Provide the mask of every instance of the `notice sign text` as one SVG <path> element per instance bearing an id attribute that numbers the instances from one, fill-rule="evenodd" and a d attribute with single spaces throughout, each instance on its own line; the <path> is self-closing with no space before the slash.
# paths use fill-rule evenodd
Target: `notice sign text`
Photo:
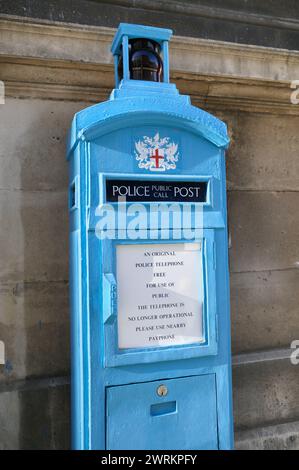
<path id="1" fill-rule="evenodd" d="M 203 268 L 202 247 L 201 243 L 169 243 L 164 244 L 118 244 L 116 253 L 117 267 L 118 310 L 118 344 L 120 349 L 135 348 L 147 348 L 198 343 L 203 341 L 202 315 L 203 307 Z"/>

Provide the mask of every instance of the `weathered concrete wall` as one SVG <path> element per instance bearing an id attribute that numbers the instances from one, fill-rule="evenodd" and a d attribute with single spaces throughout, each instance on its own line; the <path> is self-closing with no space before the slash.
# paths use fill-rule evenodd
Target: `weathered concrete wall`
<path id="1" fill-rule="evenodd" d="M 232 144 L 229 150 L 227 164 L 229 222 L 231 237 L 230 262 L 231 278 L 231 294 L 233 329 L 232 346 L 235 353 L 264 349 L 289 347 L 292 339 L 299 338 L 298 306 L 299 302 L 299 247 L 298 240 L 299 218 L 298 214 L 299 196 L 299 167 L 298 158 L 299 138 L 297 132 L 299 121 L 298 116 L 292 116 L 236 112 L 227 115 L 227 121 L 232 133 Z"/>
<path id="2" fill-rule="evenodd" d="M 0 448 L 69 448 L 69 351 L 67 165 L 65 158 L 66 133 L 73 115 L 78 110 L 96 101 L 105 99 L 114 82 L 109 61 L 108 47 L 113 30 L 29 25 L 7 21 L 0 33 L 2 44 L 0 79 L 5 81 L 7 93 L 6 104 L 0 106 L 0 212 L 1 216 L 0 245 L 1 258 L 0 277 L 0 338 L 6 344 L 6 364 L 0 367 Z M 288 80 L 299 77 L 299 54 L 276 51 L 264 51 L 250 47 L 176 38 L 172 48 L 173 78 L 182 92 L 191 94 L 193 102 L 217 114 L 227 122 L 232 139 L 227 159 L 228 201 L 231 242 L 230 251 L 234 401 L 236 444 L 237 448 L 299 448 L 299 430 L 298 366 L 291 366 L 288 349 L 293 339 L 299 339 L 298 305 L 299 295 L 299 248 L 298 241 L 299 219 L 299 170 L 297 152 L 299 140 L 296 130 L 299 123 L 299 108 L 289 103 L 290 88 Z M 84 52 L 84 44 L 89 55 L 85 63 L 79 62 Z"/>
<path id="3" fill-rule="evenodd" d="M 68 294 L 68 222 L 67 199 L 67 163 L 65 159 L 65 146 L 67 130 L 74 113 L 86 105 L 85 103 L 71 103 L 36 100 L 21 100 L 10 98 L 0 108 L 1 136 L 0 159 L 1 163 L 0 182 L 0 218 L 1 222 L 0 239 L 1 264 L 0 281 L 0 337 L 6 344 L 6 365 L 0 367 L 0 448 L 69 448 L 69 391 L 66 379 L 57 381 L 56 377 L 69 377 L 69 317 Z M 55 377 L 52 384 L 50 377 Z"/>

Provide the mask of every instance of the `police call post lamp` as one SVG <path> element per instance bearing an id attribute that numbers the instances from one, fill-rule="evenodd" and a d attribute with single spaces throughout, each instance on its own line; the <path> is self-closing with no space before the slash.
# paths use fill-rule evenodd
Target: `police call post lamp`
<path id="1" fill-rule="evenodd" d="M 170 30 L 121 23 L 112 44 L 116 83 L 109 100 L 83 110 L 75 115 L 71 128 L 68 155 L 70 170 L 69 202 L 70 224 L 70 264 L 72 373 L 71 385 L 72 401 L 72 446 L 77 449 L 231 449 L 233 444 L 232 421 L 228 254 L 226 211 L 225 152 L 229 142 L 225 125 L 215 117 L 191 105 L 189 97 L 180 95 L 175 85 L 169 82 L 168 42 L 172 34 Z"/>

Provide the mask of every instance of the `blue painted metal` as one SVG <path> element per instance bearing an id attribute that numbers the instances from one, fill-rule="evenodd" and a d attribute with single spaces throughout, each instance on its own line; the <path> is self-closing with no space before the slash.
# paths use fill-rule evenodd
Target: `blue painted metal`
<path id="1" fill-rule="evenodd" d="M 114 55 L 113 58 L 114 64 L 114 68 L 115 84 L 115 88 L 118 88 L 119 84 L 118 69 L 118 65 L 119 57 L 118 55 Z"/>
<path id="2" fill-rule="evenodd" d="M 160 382 L 156 381 L 135 384 L 119 387 L 107 387 L 107 410 L 114 410 L 107 414 L 107 448 L 112 450 L 135 449 L 173 450 L 178 449 L 184 450 L 202 448 L 200 449 L 214 450 L 218 448 L 218 440 L 215 373 L 205 375 L 164 380 L 162 383 L 168 388 L 167 396 L 159 397 L 156 392 Z"/>
<path id="3" fill-rule="evenodd" d="M 165 83 L 169 83 L 169 54 L 168 41 L 164 40 L 162 44 L 163 58 L 164 67 L 163 68 L 163 80 Z"/>
<path id="4" fill-rule="evenodd" d="M 128 41 L 128 37 L 129 36 L 125 35 L 122 37 L 122 41 L 123 59 L 123 79 L 126 81 L 130 79 L 129 62 L 129 52 Z"/>
<path id="5" fill-rule="evenodd" d="M 168 42 L 172 31 L 135 25 L 121 24 L 112 45 L 116 71 L 120 46 L 133 37 L 151 38 L 161 43 L 164 55 L 164 83 L 158 83 L 129 80 L 127 73 L 111 94 L 109 101 L 92 106 L 76 114 L 71 127 L 68 148 L 68 156 L 70 171 L 70 253 L 72 380 L 72 444 L 74 449 L 106 449 L 143 447 L 148 449 L 169 448 L 195 449 L 208 448 L 231 449 L 233 445 L 233 427 L 232 414 L 228 257 L 225 170 L 225 150 L 230 142 L 225 124 L 210 114 L 191 105 L 189 97 L 180 95 L 174 84 L 168 83 Z M 120 243 L 135 243 L 131 240 L 101 240 L 96 236 L 97 212 L 105 203 L 106 181 L 111 177 L 121 179 L 135 179 L 147 181 L 204 181 L 208 182 L 207 201 L 203 204 L 202 236 L 197 240 L 203 247 L 204 285 L 204 342 L 199 344 L 148 349 L 119 350 L 117 343 L 117 307 L 116 246 Z M 158 174 L 139 167 L 134 154 L 134 143 L 145 136 L 154 136 L 157 132 L 163 137 L 169 137 L 180 145 L 180 157 L 175 168 Z M 169 383 L 170 394 L 162 399 L 152 393 L 158 383 Z M 175 224 L 162 242 L 169 243 L 189 243 L 188 239 L 174 240 Z M 157 218 L 156 230 L 161 237 L 165 228 Z M 136 243 L 162 243 L 161 239 L 152 240 L 140 239 Z M 116 228 L 117 235 L 126 228 L 120 220 Z M 152 203 L 145 203 L 146 211 L 150 209 Z M 116 210 L 123 210 L 120 203 Z"/>
<path id="6" fill-rule="evenodd" d="M 116 54 L 120 55 L 121 51 L 122 37 L 126 36 L 130 39 L 139 38 L 143 38 L 155 40 L 157 42 L 162 45 L 163 41 L 169 41 L 172 35 L 172 30 L 133 24 L 120 23 L 111 46 L 111 51 L 113 55 Z"/>

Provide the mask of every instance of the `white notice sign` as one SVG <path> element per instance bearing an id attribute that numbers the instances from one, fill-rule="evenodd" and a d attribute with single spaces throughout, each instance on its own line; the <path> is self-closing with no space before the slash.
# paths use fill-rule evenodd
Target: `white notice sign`
<path id="1" fill-rule="evenodd" d="M 129 348 L 147 348 L 198 343 L 203 341 L 202 321 L 203 301 L 203 270 L 202 247 L 201 243 L 174 243 L 170 244 L 159 244 L 117 245 L 117 253 L 118 319 L 118 345 L 120 349 Z"/>

